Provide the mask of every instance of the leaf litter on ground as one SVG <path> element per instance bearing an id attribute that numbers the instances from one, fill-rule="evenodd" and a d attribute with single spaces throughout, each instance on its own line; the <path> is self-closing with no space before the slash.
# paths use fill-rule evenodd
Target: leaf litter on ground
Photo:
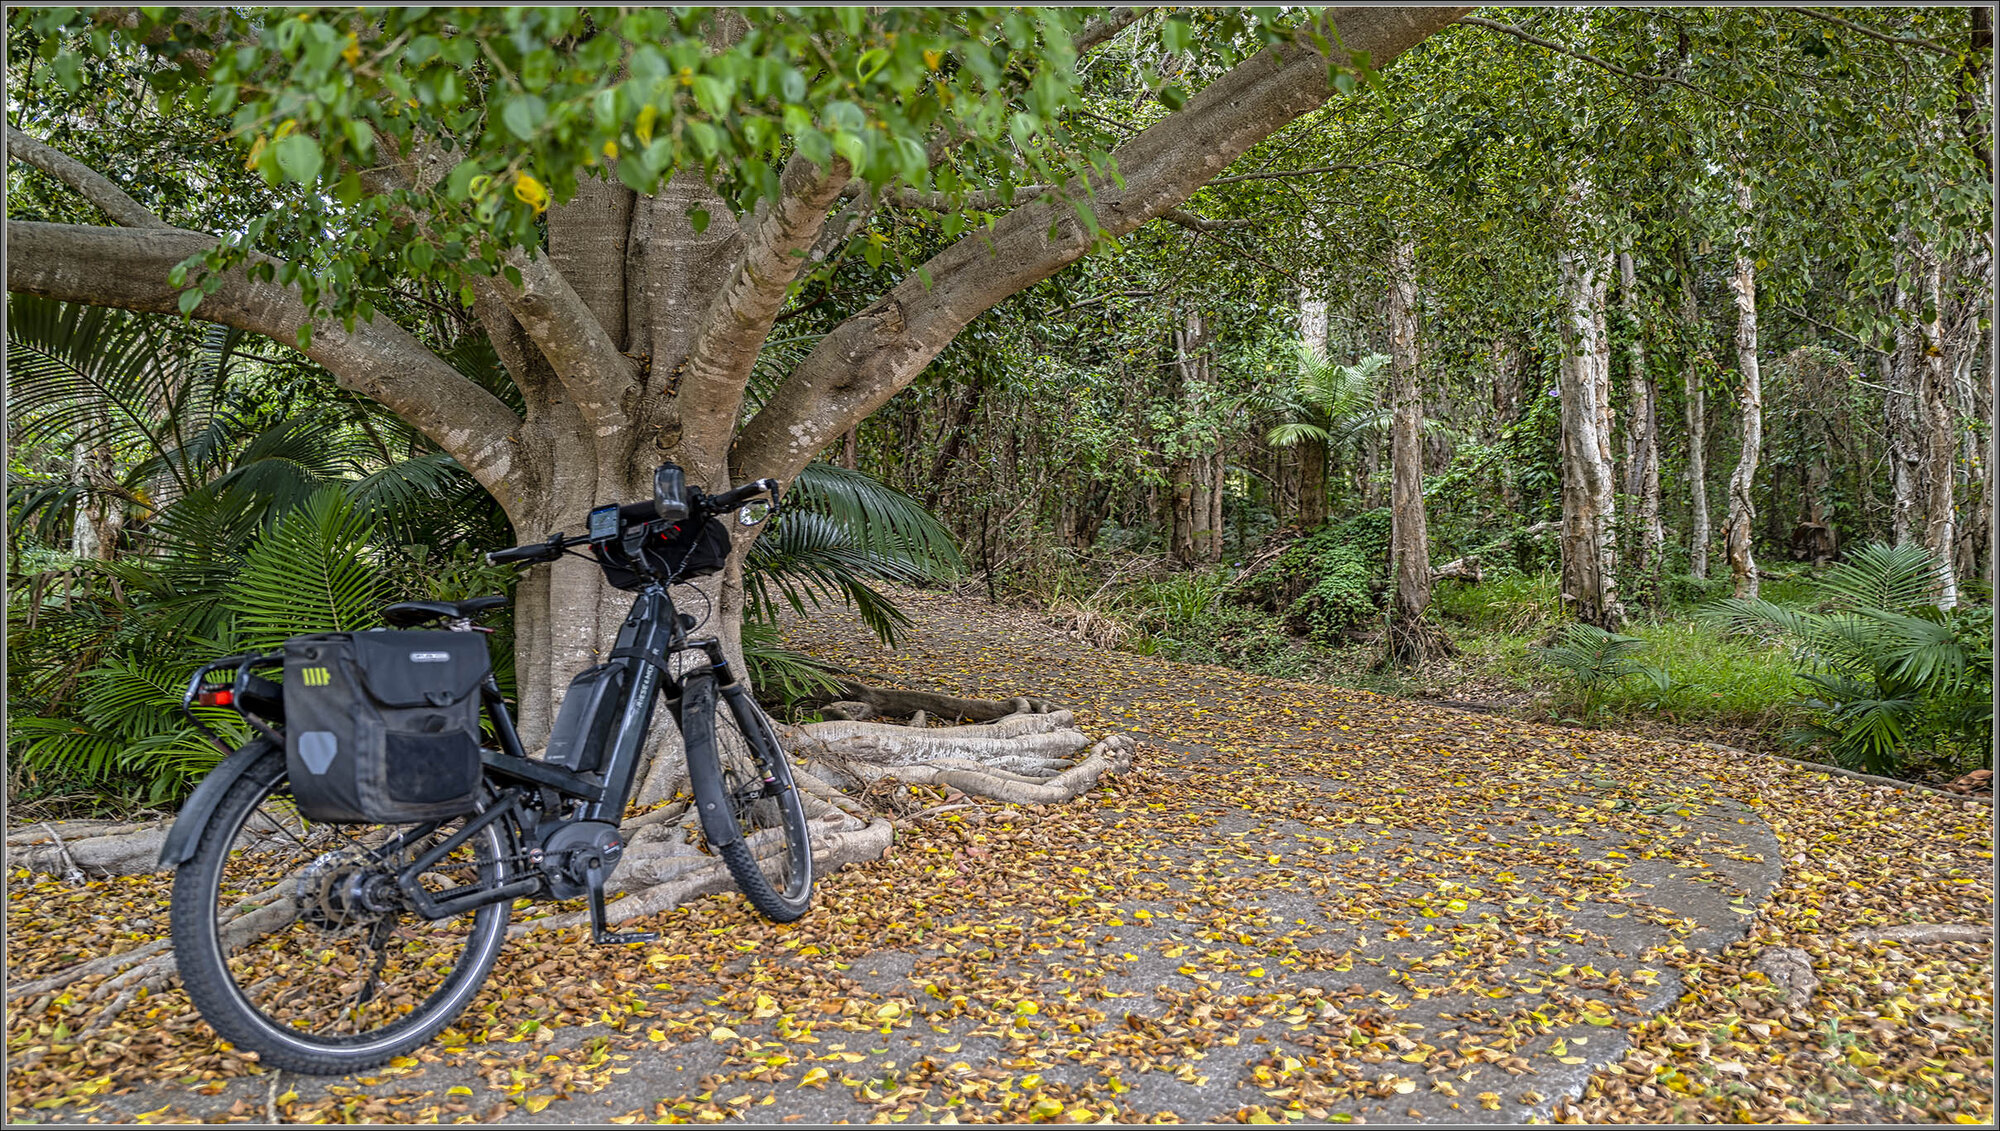
<path id="1" fill-rule="evenodd" d="M 513 939 L 478 999 L 435 1043 L 368 1076 L 208 1112 L 199 1101 L 262 1069 L 217 1039 L 173 986 L 93 1029 L 92 980 L 8 1009 L 9 1109 L 13 1120 L 117 1118 L 108 1097 L 165 1083 L 185 1092 L 139 1121 L 477 1122 L 604 1090 L 617 1078 L 706 1046 L 721 1065 L 611 1122 L 703 1122 L 756 1117 L 794 1093 L 842 1089 L 885 1121 L 1365 1121 L 1434 1095 L 1459 1110 L 1512 1110 L 1568 1122 L 1991 1122 L 1991 942 L 1858 942 L 1853 932 L 1902 924 L 1991 921 L 1991 810 L 1973 803 L 1866 786 L 1793 766 L 1638 738 L 1466 714 L 1375 695 L 1088 649 L 982 603 L 912 593 L 917 625 L 903 651 L 883 651 L 838 612 L 791 626 L 792 646 L 875 674 L 965 695 L 1041 694 L 1071 706 L 1089 734 L 1126 730 L 1148 738 L 1133 771 L 1064 807 L 969 806 L 904 823 L 885 858 L 823 878 L 811 914 L 789 926 L 764 922 L 735 894 L 708 898 L 635 925 L 663 933 L 657 944 L 597 949 L 574 929 Z M 84 888 L 18 873 L 10 875 L 8 973 L 15 984 L 162 937 L 170 876 L 93 880 Z M 1737 899 L 1749 936 L 1715 951 L 1688 945 L 1694 924 L 1648 907 L 1628 865 L 1649 859 L 1722 874 L 1734 845 L 1671 832 L 1680 818 L 1720 804 L 1755 812 L 1783 846 L 1783 877 L 1761 906 Z M 1653 919 L 1668 938 L 1625 971 L 1561 963 L 1546 952 L 1572 929 L 1562 910 L 1588 904 Z M 1225 1052 L 1247 1060 L 1218 1111 L 1134 1106 L 1152 1072 L 1201 1088 Z M 1598 1031 L 1623 1033 L 1631 1048 L 1595 1072 L 1575 1099 L 1536 1092 L 1532 1059 L 1569 1064 Z M 1760 952 L 1784 946 L 1805 952 L 1820 986 L 1796 1006 L 1755 965 Z M 1397 1020 L 1445 994 L 1491 1003 L 1428 1026 Z M 1176 977 L 1132 984 L 1138 946 L 1177 963 Z M 480 1086 L 427 1087 L 433 1065 L 475 1068 Z M 1684 993 L 1653 1016 L 1634 1005 L 1673 974 Z M 1472 1092 L 1472 1069 L 1504 1070 L 1512 1086 Z M 1290 919 L 1258 910 L 1302 899 L 1316 910 Z M 908 956 L 901 978 L 870 978 L 892 956 Z M 948 1035 L 911 1062 L 900 1048 Z"/>

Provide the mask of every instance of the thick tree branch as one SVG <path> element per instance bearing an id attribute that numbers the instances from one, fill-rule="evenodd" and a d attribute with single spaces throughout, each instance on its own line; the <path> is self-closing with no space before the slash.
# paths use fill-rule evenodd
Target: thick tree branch
<path id="1" fill-rule="evenodd" d="M 1807 16 L 1881 41 L 1899 46 L 1921 47 L 1940 54 L 1948 58 L 1957 58 L 1963 53 L 1931 40 L 1918 37 L 1899 37 L 1864 26 L 1839 17 L 1828 15 L 1803 7 L 1788 7 L 1784 10 Z"/>
<path id="2" fill-rule="evenodd" d="M 379 401 L 425 433 L 455 459 L 511 513 L 519 503 L 511 476 L 518 419 L 499 399 L 455 371 L 387 317 L 379 315 L 347 332 L 336 322 L 315 324 L 307 355 L 333 373 L 339 386 Z M 9 221 L 8 290 L 162 315 L 177 313 L 180 291 L 166 281 L 174 266 L 216 244 L 212 235 L 175 228 L 136 229 Z M 202 299 L 195 316 L 254 332 L 288 345 L 308 319 L 306 306 L 290 287 L 252 280 L 241 265 L 221 275 L 221 288 Z M 277 264 L 267 256 L 254 255 L 251 262 Z"/>
<path id="3" fill-rule="evenodd" d="M 40 170 L 65 184 L 103 212 L 115 224 L 130 228 L 170 228 L 166 221 L 133 199 L 106 176 L 47 144 L 15 129 L 8 129 L 7 148 L 9 156 Z"/>
<path id="4" fill-rule="evenodd" d="M 1144 9 L 1122 6 L 1108 9 L 1101 15 L 1080 29 L 1073 41 L 1074 50 L 1080 55 L 1108 41 L 1140 18 L 1144 13 Z"/>
<path id="5" fill-rule="evenodd" d="M 931 211 L 989 211 L 1010 206 L 997 189 L 973 191 L 956 200 L 943 193 L 904 187 L 892 190 L 879 197 L 880 202 L 903 208 Z M 1038 184 L 1018 186 L 1011 195 L 1012 200 L 1030 201 L 1049 191 L 1049 186 Z M 860 197 L 868 188 L 866 182 L 856 179 L 842 188 L 841 197 L 848 199 Z"/>
<path id="6" fill-rule="evenodd" d="M 824 446 L 907 385 L 975 316 L 1012 294 L 1046 278 L 1088 252 L 1092 238 L 1067 202 L 1037 201 L 1012 210 L 992 227 L 969 234 L 938 254 L 888 294 L 829 333 L 740 434 L 731 461 L 738 478 L 769 475 L 789 480 Z M 1114 153 L 1124 184 L 1100 183 L 1090 204 L 1100 225 L 1113 236 L 1127 233 L 1175 208 L 1271 133 L 1332 97 L 1326 57 L 1301 41 L 1273 46 L 1239 65 L 1194 96 L 1184 107 L 1123 144 Z M 1469 8 L 1375 7 L 1336 8 L 1320 18 L 1333 23 L 1347 52 L 1365 51 L 1377 67 L 1449 24 Z"/>
<path id="7" fill-rule="evenodd" d="M 504 365 L 526 393 L 537 393 L 531 373 L 535 367 L 523 354 L 512 330 L 517 327 L 540 351 L 589 425 L 598 432 L 625 427 L 624 396 L 638 380 L 638 369 L 542 248 L 531 260 L 526 250 L 510 248 L 504 260 L 519 272 L 523 283 L 518 289 L 500 277 L 472 277 L 476 298 L 474 312 Z M 362 171 L 363 184 L 372 192 L 387 193 L 404 188 L 429 189 L 443 179 L 454 163 L 438 144 L 420 138 L 414 150 L 402 159 Z M 422 226 L 427 217 L 411 214 L 409 219 Z"/>
<path id="8" fill-rule="evenodd" d="M 511 249 L 505 259 L 520 272 L 522 282 L 518 290 L 502 280 L 496 288 L 518 323 L 546 358 L 594 434 L 602 435 L 628 426 L 623 396 L 638 380 L 637 366 L 620 351 L 602 324 L 544 252 L 531 259 L 522 249 Z"/>
<path id="9" fill-rule="evenodd" d="M 728 449 L 752 367 L 786 296 L 788 287 L 798 275 L 852 172 L 845 158 L 836 158 L 824 170 L 805 157 L 794 155 L 780 174 L 780 192 L 776 199 L 761 201 L 744 227 L 745 243 L 728 279 L 710 303 L 688 359 L 677 394 L 683 426 L 682 448 L 689 467 L 725 472 Z"/>

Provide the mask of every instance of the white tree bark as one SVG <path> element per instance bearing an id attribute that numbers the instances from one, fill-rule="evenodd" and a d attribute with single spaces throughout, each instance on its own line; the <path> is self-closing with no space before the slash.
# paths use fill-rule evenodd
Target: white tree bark
<path id="1" fill-rule="evenodd" d="M 1423 434 L 1424 412 L 1417 303 L 1417 268 L 1413 241 L 1399 234 L 1392 238 L 1388 260 L 1388 318 L 1391 342 L 1392 408 L 1391 570 L 1393 589 L 1389 627 L 1391 657 L 1398 662 L 1420 661 L 1428 650 L 1422 620 L 1431 598 L 1431 582 L 1426 505 L 1423 495 Z"/>
<path id="2" fill-rule="evenodd" d="M 1616 578 L 1615 483 L 1611 457 L 1609 352 L 1604 313 L 1612 265 L 1611 252 L 1603 246 L 1591 213 L 1595 192 L 1587 176 L 1578 176 L 1563 197 L 1563 242 L 1557 256 L 1562 312 L 1563 355 L 1559 364 L 1563 452 L 1562 599 L 1578 620 L 1612 630 L 1625 620 Z"/>
<path id="3" fill-rule="evenodd" d="M 1618 254 L 1621 304 L 1629 320 L 1632 337 L 1628 347 L 1632 394 L 1632 408 L 1627 425 L 1631 456 L 1626 494 L 1636 499 L 1639 534 L 1634 564 L 1639 573 L 1652 575 L 1656 587 L 1664 540 L 1660 516 L 1660 487 L 1656 380 L 1648 366 L 1645 319 L 1637 291 L 1635 262 L 1629 251 Z"/>
<path id="4" fill-rule="evenodd" d="M 1739 399 L 1742 436 L 1738 462 L 1730 481 L 1728 510 L 1725 526 L 1725 546 L 1732 573 L 1736 598 L 1755 599 L 1758 593 L 1758 577 L 1752 549 L 1756 513 L 1752 493 L 1761 452 L 1762 432 L 1762 395 L 1758 356 L 1758 335 L 1755 284 L 1755 257 L 1752 245 L 1753 219 L 1751 190 L 1747 180 L 1739 174 L 1734 192 L 1740 220 L 1735 234 L 1735 253 L 1732 287 L 1737 307 L 1736 360 L 1742 384 Z"/>
<path id="5" fill-rule="evenodd" d="M 1687 471 L 1690 493 L 1690 527 L 1688 544 L 1691 574 L 1697 578 L 1707 578 L 1711 530 L 1707 488 L 1706 449 L 1705 371 L 1710 361 L 1707 330 L 1701 319 L 1693 274 L 1692 258 L 1683 254 L 1681 271 L 1682 327 L 1687 340 L 1683 362 L 1683 376 L 1688 458 Z"/>

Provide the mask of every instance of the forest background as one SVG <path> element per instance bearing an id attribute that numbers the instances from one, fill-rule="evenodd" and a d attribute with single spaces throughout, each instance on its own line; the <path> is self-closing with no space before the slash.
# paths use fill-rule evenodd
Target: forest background
<path id="1" fill-rule="evenodd" d="M 749 550 L 744 644 L 770 702 L 810 701 L 823 676 L 772 643 L 779 609 L 845 598 L 893 637 L 909 585 L 961 585 L 1035 609 L 1097 645 L 1625 728 L 1657 729 L 1942 783 L 1992 764 L 1991 32 L 1987 8 L 1494 9 L 1427 37 L 1385 70 L 1339 74 L 1340 94 L 1258 143 L 1187 202 L 981 313 L 905 389 L 828 444 L 796 480 L 801 505 Z M 168 803 L 215 758 L 173 712 L 186 671 L 223 648 L 332 624 L 359 628 L 392 596 L 463 597 L 515 584 L 472 552 L 534 537 L 416 423 L 351 390 L 289 342 L 166 315 L 134 315 L 17 292 L 9 303 L 9 797 L 52 813 Z M 287 135 L 218 145 L 230 119 L 162 86 L 165 52 L 47 16 L 10 23 L 8 122 L 17 133 L 118 176 L 123 192 L 193 228 L 264 236 L 268 216 L 316 199 L 315 223 L 362 197 L 299 195 L 321 166 Z M 1032 183 L 1025 176 L 993 192 L 865 192 L 785 293 L 749 378 L 746 419 L 853 318 Z M 1131 11 L 1040 110 L 1076 151 L 1106 152 L 1170 116 L 1236 65 L 1263 25 L 1239 12 Z M 353 274 L 356 240 L 271 227 L 326 293 L 390 316 L 459 374 L 518 411 L 520 395 L 472 303 L 408 256 Z M 10 219 L 95 224 L 96 208 L 14 141 L 8 179 Z M 532 233 L 551 190 L 532 178 L 493 198 Z"/>

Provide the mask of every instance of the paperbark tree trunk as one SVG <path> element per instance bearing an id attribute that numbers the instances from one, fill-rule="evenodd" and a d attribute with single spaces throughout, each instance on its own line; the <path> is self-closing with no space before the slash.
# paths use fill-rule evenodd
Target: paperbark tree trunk
<path id="1" fill-rule="evenodd" d="M 109 492 L 117 486 L 117 470 L 115 454 L 108 448 L 79 445 L 74 451 L 71 482 L 89 491 L 77 504 L 72 527 L 71 552 L 78 559 L 110 561 L 118 556 L 118 543 L 125 523 L 126 509 L 123 500 Z"/>
<path id="2" fill-rule="evenodd" d="M 1189 310 L 1173 336 L 1174 361 L 1184 422 L 1179 451 L 1173 465 L 1174 503 L 1170 553 L 1180 565 L 1191 567 L 1209 559 L 1214 488 L 1213 453 L 1207 450 L 1214 438 L 1192 431 L 1205 412 L 1205 403 L 1210 394 L 1210 326 L 1198 311 Z"/>
<path id="3" fill-rule="evenodd" d="M 1419 340 L 1415 251 L 1409 239 L 1399 236 L 1392 239 L 1388 261 L 1390 281 L 1388 308 L 1391 340 L 1392 408 L 1391 574 L 1394 589 L 1388 625 L 1390 659 L 1396 663 L 1420 662 L 1429 650 L 1423 618 L 1430 601 L 1431 582 L 1426 509 L 1423 494 L 1423 431 L 1424 411 Z"/>
<path id="4" fill-rule="evenodd" d="M 1492 404 L 1493 408 L 1491 435 L 1495 442 L 1520 417 L 1523 360 L 1519 345 L 1511 337 L 1495 336 L 1490 345 L 1493 376 Z M 1513 467 L 1510 460 L 1504 458 L 1496 464 L 1497 489 L 1503 510 L 1509 514 L 1519 514 L 1520 506 Z"/>
<path id="5" fill-rule="evenodd" d="M 1922 381 L 1926 343 L 1921 306 L 1932 266 L 1927 250 L 1904 223 L 1898 231 L 1894 260 L 1896 279 L 1891 307 L 1895 328 L 1884 407 L 1887 423 L 1892 492 L 1890 529 L 1893 543 L 1900 547 L 1921 536 L 1924 438 Z"/>
<path id="6" fill-rule="evenodd" d="M 1321 441 L 1304 440 L 1290 448 L 1296 455 L 1299 478 L 1298 519 L 1303 530 L 1312 531 L 1327 520 L 1328 513 L 1328 450 Z M 1300 290 L 1300 337 L 1303 345 L 1328 349 L 1330 325 L 1328 303 L 1322 294 L 1308 285 Z M 1308 223 L 1309 236 L 1316 242 L 1318 238 L 1318 226 Z"/>
<path id="7" fill-rule="evenodd" d="M 1211 457 L 1209 475 L 1209 497 L 1210 507 L 1208 516 L 1209 542 L 1207 549 L 1207 559 L 1212 563 L 1220 562 L 1224 556 L 1224 538 L 1225 526 L 1224 511 L 1226 476 L 1226 453 L 1219 451 Z"/>
<path id="8" fill-rule="evenodd" d="M 1570 185 L 1562 203 L 1564 236 L 1557 258 L 1562 316 L 1563 356 L 1559 367 L 1562 431 L 1562 600 L 1579 621 L 1611 630 L 1625 620 L 1616 578 L 1615 491 L 1609 424 L 1610 383 L 1604 313 L 1612 264 L 1611 253 L 1602 247 L 1589 211 L 1594 191 L 1588 180 L 1579 178 Z"/>
<path id="9" fill-rule="evenodd" d="M 1738 462 L 1730 481 L 1728 510 L 1725 525 L 1725 545 L 1737 599 L 1755 599 L 1758 593 L 1758 577 L 1752 549 L 1756 513 L 1752 493 L 1762 445 L 1762 395 L 1758 356 L 1758 338 L 1751 188 L 1739 175 L 1734 192 L 1740 220 L 1735 234 L 1735 252 L 1732 288 L 1737 308 L 1736 361 L 1741 380 L 1739 403 L 1742 437 Z"/>
<path id="10" fill-rule="evenodd" d="M 1632 393 L 1632 409 L 1628 417 L 1627 434 L 1633 438 L 1627 493 L 1636 500 L 1638 526 L 1634 570 L 1646 579 L 1644 599 L 1649 606 L 1657 604 L 1664 532 L 1661 528 L 1657 386 L 1647 362 L 1645 320 L 1637 292 L 1635 262 L 1628 251 L 1619 254 L 1621 304 L 1630 323 L 1631 338 L 1628 348 Z"/>
<path id="11" fill-rule="evenodd" d="M 1680 267 L 1682 328 L 1686 343 L 1682 360 L 1687 441 L 1687 474 L 1690 493 L 1689 562 L 1691 575 L 1704 580 L 1707 576 L 1711 524 L 1707 494 L 1705 386 L 1707 369 L 1711 363 L 1707 329 L 1701 318 L 1691 257 L 1686 256 L 1684 244 Z"/>

